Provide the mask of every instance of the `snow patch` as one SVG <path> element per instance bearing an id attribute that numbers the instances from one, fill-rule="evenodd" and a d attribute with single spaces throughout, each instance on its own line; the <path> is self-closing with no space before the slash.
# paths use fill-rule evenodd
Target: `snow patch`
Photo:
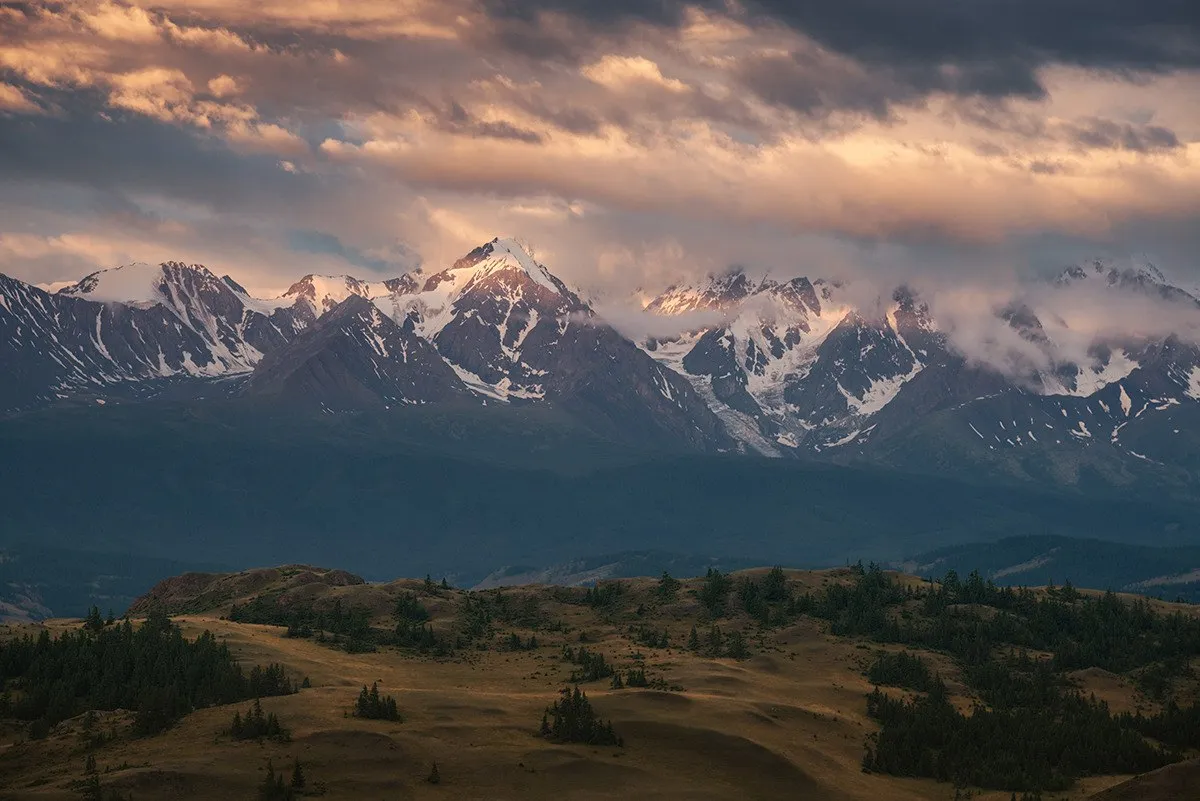
<path id="1" fill-rule="evenodd" d="M 1184 393 L 1190 398 L 1196 400 L 1200 400 L 1200 366 L 1195 366 L 1191 368 L 1188 378 L 1189 384 Z"/>

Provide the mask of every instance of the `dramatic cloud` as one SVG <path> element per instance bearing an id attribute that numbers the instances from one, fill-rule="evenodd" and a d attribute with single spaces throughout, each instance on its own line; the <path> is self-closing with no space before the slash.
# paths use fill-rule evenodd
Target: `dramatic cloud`
<path id="1" fill-rule="evenodd" d="M 979 0 L 955 3 L 934 0 L 382 0 L 243 3 L 235 0 L 37 0 L 0 7 L 0 271 L 37 281 L 59 281 L 126 258 L 205 260 L 256 288 L 277 289 L 306 271 L 384 274 L 419 263 L 444 264 L 499 232 L 536 242 L 541 259 L 596 298 L 613 298 L 740 263 L 777 273 L 860 276 L 884 285 L 950 275 L 982 294 L 1017 275 L 1100 254 L 1156 257 L 1174 274 L 1200 274 L 1200 78 L 1200 16 L 1180 0 Z"/>

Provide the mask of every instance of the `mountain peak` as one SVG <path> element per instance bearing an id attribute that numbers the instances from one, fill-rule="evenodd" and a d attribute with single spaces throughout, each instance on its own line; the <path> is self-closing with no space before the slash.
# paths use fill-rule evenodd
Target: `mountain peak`
<path id="1" fill-rule="evenodd" d="M 356 296 L 368 299 L 388 294 L 390 290 L 385 282 L 369 282 L 347 275 L 328 275 L 308 274 L 292 285 L 281 298 L 296 300 L 303 298 L 309 302 L 318 316 L 331 310 L 351 297 Z"/>
<path id="2" fill-rule="evenodd" d="M 170 261 L 157 264 L 137 262 L 97 271 L 86 276 L 74 284 L 59 289 L 57 293 L 81 297 L 93 301 L 109 303 L 152 304 L 164 301 L 162 289 L 169 277 L 189 274 L 205 279 L 220 280 L 203 265 Z"/>
<path id="3" fill-rule="evenodd" d="M 1132 261 L 1128 267 L 1119 267 L 1112 261 L 1105 259 L 1095 259 L 1081 264 L 1068 266 L 1060 273 L 1055 283 L 1062 287 L 1082 281 L 1099 280 L 1110 286 L 1125 288 L 1132 286 L 1150 286 L 1157 287 L 1167 285 L 1167 279 L 1160 269 L 1148 261 Z"/>
<path id="4" fill-rule="evenodd" d="M 453 276 L 456 284 L 465 285 L 476 279 L 511 270 L 521 272 L 535 284 L 556 295 L 566 297 L 571 294 L 564 284 L 550 273 L 548 269 L 534 258 L 529 248 L 514 238 L 498 237 L 474 249 L 448 269 L 431 277 L 424 288 L 429 291 Z M 473 270 L 469 277 L 460 275 L 465 270 Z"/>

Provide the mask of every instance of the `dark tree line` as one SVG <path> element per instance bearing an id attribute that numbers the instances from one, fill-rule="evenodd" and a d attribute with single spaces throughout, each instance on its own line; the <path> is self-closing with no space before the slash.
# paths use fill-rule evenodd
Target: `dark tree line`
<path id="1" fill-rule="evenodd" d="M 907 651 L 895 653 L 881 651 L 868 668 L 866 673 L 867 677 L 873 684 L 924 691 L 932 690 L 936 679 L 923 658 Z"/>
<path id="2" fill-rule="evenodd" d="M 368 607 L 361 605 L 344 606 L 339 599 L 327 608 L 318 610 L 312 603 L 279 604 L 279 596 L 271 595 L 258 596 L 240 605 L 234 603 L 227 618 L 235 622 L 286 627 L 288 637 L 316 638 L 318 642 L 328 642 L 351 653 L 370 652 L 381 646 L 411 648 L 424 652 L 447 653 L 448 649 L 426 622 L 431 615 L 414 594 L 408 593 L 397 598 L 395 614 L 399 621 L 393 630 L 371 626 L 372 612 Z"/>
<path id="3" fill-rule="evenodd" d="M 1173 666 L 1182 650 L 1194 653 L 1200 644 L 1200 621 L 1158 612 L 1142 601 L 1125 601 L 1110 593 L 1097 597 L 1084 596 L 1068 586 L 1043 595 L 1022 589 L 999 588 L 973 573 L 964 581 L 951 572 L 942 583 L 923 589 L 904 587 L 874 566 L 855 568 L 852 581 L 793 599 L 795 607 L 829 621 L 833 633 L 943 651 L 957 659 L 964 680 L 982 701 L 966 715 L 949 703 L 945 686 L 913 655 L 881 655 L 867 673 L 874 681 L 927 691 L 926 696 L 910 700 L 895 699 L 876 689 L 868 699 L 868 711 L 883 727 L 868 745 L 863 768 L 898 775 L 919 776 L 1021 792 L 1064 789 L 1080 776 L 1149 770 L 1180 758 L 1179 749 L 1200 745 L 1197 710 L 1171 706 L 1154 716 L 1113 715 L 1106 705 L 1082 694 L 1066 679 L 1065 671 L 1094 666 L 1122 672 L 1153 666 Z M 1049 657 L 1032 657 L 1030 651 L 1047 652 Z"/>
<path id="4" fill-rule="evenodd" d="M 89 710 L 136 709 L 135 730 L 141 734 L 156 734 L 193 709 L 294 692 L 281 666 L 255 667 L 247 675 L 234 659 L 227 646 L 207 632 L 189 641 L 165 614 L 154 613 L 136 629 L 130 621 L 66 632 L 52 639 L 48 631 L 0 644 L 0 689 L 7 700 L 6 714 L 51 725 Z"/>
<path id="5" fill-rule="evenodd" d="M 950 703 L 945 686 L 938 680 L 927 695 L 911 700 L 895 699 L 876 689 L 868 698 L 868 714 L 882 724 L 882 729 L 869 743 L 863 761 L 863 769 L 902 776 L 923 776 L 960 784 L 1017 791 L 1066 790 L 1079 776 L 1118 773 L 1140 773 L 1158 768 L 1178 758 L 1145 740 L 1138 732 L 1111 715 L 1106 705 L 1076 693 L 1062 693 L 1052 708 L 1020 707 L 1007 708 L 976 706 L 969 715 L 961 713 Z"/>

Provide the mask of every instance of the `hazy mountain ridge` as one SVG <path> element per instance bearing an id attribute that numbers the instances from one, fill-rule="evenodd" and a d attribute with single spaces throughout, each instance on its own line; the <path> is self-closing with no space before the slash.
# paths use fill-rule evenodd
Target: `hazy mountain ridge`
<path id="1" fill-rule="evenodd" d="M 1200 546 L 1171 547 L 1054 536 L 1022 536 L 987 542 L 956 545 L 931 551 L 891 563 L 897 569 L 932 578 L 941 578 L 951 568 L 964 576 L 973 569 L 1001 586 L 1044 586 L 1069 582 L 1078 587 L 1134 593 L 1174 600 L 1181 598 L 1193 603 L 1200 602 Z"/>

